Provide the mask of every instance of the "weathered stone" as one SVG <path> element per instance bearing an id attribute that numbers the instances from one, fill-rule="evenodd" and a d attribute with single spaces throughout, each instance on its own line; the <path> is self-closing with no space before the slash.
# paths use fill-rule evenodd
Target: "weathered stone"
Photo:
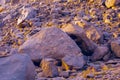
<path id="1" fill-rule="evenodd" d="M 106 7 L 109 8 L 114 6 L 120 3 L 120 0 L 106 0 L 105 3 Z"/>
<path id="2" fill-rule="evenodd" d="M 69 71 L 63 71 L 59 73 L 59 76 L 66 78 L 68 78 L 70 75 Z"/>
<path id="3" fill-rule="evenodd" d="M 81 18 L 76 18 L 76 16 L 73 22 L 74 24 L 84 29 L 85 28 L 89 25 L 89 23 Z M 80 12 L 80 16 L 84 17 L 83 16 L 85 15 L 84 12 Z"/>
<path id="4" fill-rule="evenodd" d="M 21 15 L 18 19 L 17 21 L 17 25 L 18 25 L 24 21 L 25 20 L 27 20 L 35 17 L 37 13 L 36 10 L 31 7 L 25 7 L 25 5 L 22 9 Z"/>
<path id="5" fill-rule="evenodd" d="M 88 38 L 95 42 L 99 42 L 103 36 L 102 37 L 102 33 L 100 32 L 101 31 L 96 28 L 92 26 L 86 29 L 86 34 Z"/>
<path id="6" fill-rule="evenodd" d="M 87 55 L 91 55 L 94 51 L 97 45 L 97 44 L 94 43 L 94 42 L 87 38 L 87 37 L 84 30 L 81 28 L 77 26 L 72 24 L 68 24 L 68 25 L 65 26 L 67 27 L 62 28 L 63 31 L 69 34 L 71 38 L 75 40 L 78 45 L 81 49 L 83 54 Z"/>
<path id="7" fill-rule="evenodd" d="M 116 40 L 111 42 L 111 49 L 117 57 L 120 57 L 120 39 Z"/>
<path id="8" fill-rule="evenodd" d="M 110 59 L 111 55 L 111 53 L 107 53 L 109 54 L 106 54 L 103 58 L 104 61 L 108 61 Z"/>
<path id="9" fill-rule="evenodd" d="M 109 50 L 107 46 L 98 46 L 95 50 L 92 56 L 91 55 L 91 60 L 94 61 L 102 59 L 104 56 L 108 54 Z"/>
<path id="10" fill-rule="evenodd" d="M 43 59 L 41 63 L 41 67 L 43 71 L 43 76 L 48 77 L 55 77 L 59 75 L 57 66 L 54 64 L 54 60 L 52 59 Z"/>
<path id="11" fill-rule="evenodd" d="M 59 29 L 54 27 L 50 27 L 52 28 L 43 28 L 40 30 L 41 31 L 37 33 L 29 38 L 24 44 L 20 46 L 19 51 L 25 53 L 29 54 L 30 55 L 32 60 L 34 61 L 38 61 L 43 58 L 47 58 L 60 59 L 67 55 L 72 54 L 76 54 L 74 55 L 81 54 L 81 50 L 80 49 L 72 39 L 65 33 Z"/>
<path id="12" fill-rule="evenodd" d="M 69 66 L 74 68 L 75 69 L 79 69 L 83 67 L 85 65 L 86 61 L 85 61 L 83 56 L 79 55 L 67 55 L 61 60 Z"/>
<path id="13" fill-rule="evenodd" d="M 35 68 L 35 67 L 32 62 L 29 56 L 26 54 L 20 55 L 22 54 L 16 54 L 6 57 L 4 57 L 0 58 L 0 79 L 3 80 L 34 80 L 35 78 L 35 73 L 36 75 Z"/>
<path id="14" fill-rule="evenodd" d="M 59 76 L 66 78 L 68 78 L 70 74 L 70 72 L 68 71 L 61 71 L 59 74 Z"/>

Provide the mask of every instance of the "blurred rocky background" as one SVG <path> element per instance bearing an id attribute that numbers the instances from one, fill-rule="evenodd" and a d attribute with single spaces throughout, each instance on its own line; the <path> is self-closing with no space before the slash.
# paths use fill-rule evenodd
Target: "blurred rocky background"
<path id="1" fill-rule="evenodd" d="M 120 68 L 119 70 L 120 64 L 120 0 L 0 0 L 0 79 L 3 80 L 113 80 L 111 79 L 120 80 Z"/>

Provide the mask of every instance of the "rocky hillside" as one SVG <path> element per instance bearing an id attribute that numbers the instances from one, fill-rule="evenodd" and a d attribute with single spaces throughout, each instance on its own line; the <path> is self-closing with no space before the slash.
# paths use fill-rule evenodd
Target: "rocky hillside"
<path id="1" fill-rule="evenodd" d="M 120 80 L 120 68 L 119 70 L 120 64 L 120 0 L 0 0 L 0 80 L 111 80 L 115 79 L 116 80 Z"/>

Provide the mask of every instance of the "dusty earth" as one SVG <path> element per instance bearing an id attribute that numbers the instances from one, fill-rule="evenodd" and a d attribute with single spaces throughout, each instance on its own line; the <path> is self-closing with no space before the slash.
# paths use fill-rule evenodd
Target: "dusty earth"
<path id="1" fill-rule="evenodd" d="M 120 80 L 120 23 L 120 0 L 0 0 L 0 60 L 4 62 L 5 58 L 17 54 L 26 53 L 30 55 L 30 59 L 26 58 L 27 62 L 25 63 L 28 67 L 27 63 L 32 66 L 31 61 L 34 63 L 35 69 L 31 67 L 29 69 L 26 73 L 27 78 L 20 78 L 26 80 L 114 80 Z M 1 77 L 10 77 L 10 75 L 2 76 L 4 71 L 6 72 L 6 69 L 3 70 L 0 70 L 0 79 L 9 80 L 19 80 L 17 79 L 5 79 Z M 0 69 L 3 69 L 4 65 L 0 64 Z M 33 73 L 35 70 L 35 76 L 30 77 Z M 14 64 L 14 62 L 10 64 L 6 64 L 6 66 Z M 11 68 L 8 67 L 8 73 Z M 25 75 L 20 74 L 21 77 Z M 27 73 L 31 73 L 30 75 Z M 19 58 L 22 59 L 24 58 Z M 19 60 L 18 63 L 19 65 Z M 18 67 L 21 68 L 23 67 Z"/>

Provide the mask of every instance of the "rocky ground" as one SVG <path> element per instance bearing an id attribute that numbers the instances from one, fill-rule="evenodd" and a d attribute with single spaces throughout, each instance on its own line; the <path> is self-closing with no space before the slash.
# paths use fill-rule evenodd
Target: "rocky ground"
<path id="1" fill-rule="evenodd" d="M 120 49 L 120 0 L 0 0 L 0 79 L 3 80 L 114 80 L 120 80 Z"/>

